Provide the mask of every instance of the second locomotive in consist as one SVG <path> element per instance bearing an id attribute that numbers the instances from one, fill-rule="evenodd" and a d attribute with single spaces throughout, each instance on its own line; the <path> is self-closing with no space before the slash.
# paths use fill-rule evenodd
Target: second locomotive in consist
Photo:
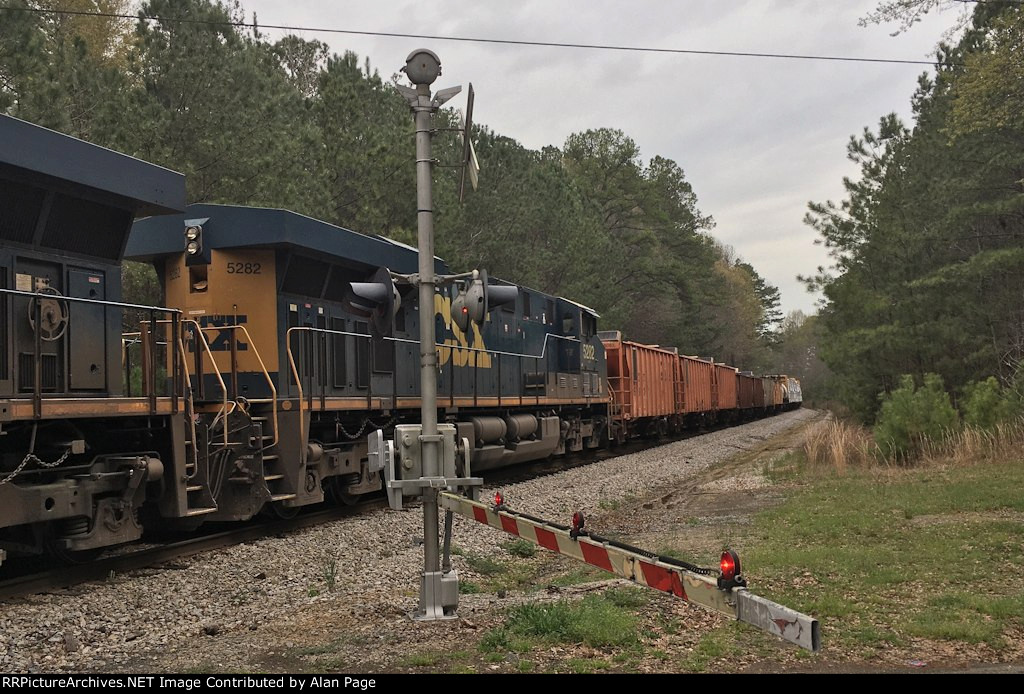
<path id="1" fill-rule="evenodd" d="M 343 499 L 380 488 L 380 478 L 367 464 L 366 432 L 419 418 L 417 292 L 394 287 L 389 273 L 415 272 L 418 252 L 399 243 L 362 235 L 287 211 L 214 205 L 193 205 L 183 215 L 151 218 L 135 224 L 127 256 L 154 263 L 170 305 L 177 307 L 209 344 L 209 359 L 190 347 L 192 369 L 205 398 L 239 417 L 251 419 L 266 445 L 243 459 L 232 454 L 234 501 L 220 500 L 212 518 L 249 516 L 269 500 L 283 510 L 321 501 L 325 493 Z M 494 308 L 482 327 L 470 322 L 465 333 L 452 318 L 453 293 L 436 293 L 434 308 L 439 346 L 438 404 L 462 438 L 472 441 L 473 470 L 478 471 L 599 446 L 608 439 L 606 373 L 603 344 L 597 335 L 597 314 L 582 305 L 522 288 L 515 300 Z M 352 292 L 352 283 L 379 286 L 380 305 L 366 306 Z M 437 272 L 448 272 L 443 261 L 436 260 Z"/>
<path id="2" fill-rule="evenodd" d="M 366 434 L 419 420 L 418 293 L 392 282 L 392 275 L 416 272 L 417 250 L 386 239 L 366 236 L 288 211 L 218 205 L 183 206 L 184 184 L 178 174 L 2 116 L 0 137 L 20 145 L 0 151 L 0 238 L 3 242 L 0 271 L 0 428 L 0 552 L 53 553 L 71 559 L 140 537 L 143 527 L 192 527 L 206 520 L 241 521 L 267 509 L 283 516 L 326 498 L 342 503 L 382 487 L 381 473 L 369 464 Z M 623 340 L 618 333 L 598 333 L 598 314 L 575 302 L 518 286 L 479 323 L 463 320 L 458 286 L 435 293 L 439 417 L 468 442 L 474 472 L 696 426 L 763 416 L 801 403 L 799 382 L 789 376 L 757 377 L 725 365 Z M 120 303 L 120 267 L 123 256 L 153 263 L 163 288 L 166 309 Z M 134 327 L 122 336 L 118 325 L 129 317 Z"/>

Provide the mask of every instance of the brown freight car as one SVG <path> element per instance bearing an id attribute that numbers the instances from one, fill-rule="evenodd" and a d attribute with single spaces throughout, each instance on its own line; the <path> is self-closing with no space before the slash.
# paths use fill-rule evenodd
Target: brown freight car
<path id="1" fill-rule="evenodd" d="M 762 376 L 761 379 L 764 392 L 764 407 L 769 414 L 781 410 L 783 403 L 783 394 L 784 390 L 781 378 L 776 376 Z"/>
<path id="2" fill-rule="evenodd" d="M 679 402 L 683 389 L 679 380 L 678 355 L 674 350 L 622 340 L 618 330 L 599 333 L 605 349 L 609 386 L 613 401 L 613 411 L 630 432 L 648 430 L 665 431 L 678 425 L 677 417 Z"/>
<path id="3" fill-rule="evenodd" d="M 712 412 L 714 408 L 713 394 L 714 372 L 714 364 L 710 361 L 691 356 L 680 356 L 679 362 L 683 383 L 683 400 L 681 413 L 690 418 Z"/>
<path id="4" fill-rule="evenodd" d="M 737 395 L 737 368 L 723 364 L 715 364 L 715 389 L 716 393 L 715 406 L 720 418 L 727 416 L 737 409 L 738 404 Z"/>
<path id="5" fill-rule="evenodd" d="M 748 415 L 755 405 L 754 392 L 755 380 L 750 372 L 739 372 L 737 375 L 737 406 L 740 411 Z M 763 399 L 763 392 L 759 399 Z"/>
<path id="6" fill-rule="evenodd" d="M 760 377 L 752 376 L 753 384 L 753 402 L 755 410 L 763 410 L 766 404 L 764 388 Z M 758 412 L 759 416 L 762 413 Z"/>

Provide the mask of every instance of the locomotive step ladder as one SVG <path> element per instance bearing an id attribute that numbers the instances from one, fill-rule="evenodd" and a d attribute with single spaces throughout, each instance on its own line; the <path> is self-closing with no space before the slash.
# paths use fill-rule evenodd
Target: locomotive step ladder
<path id="1" fill-rule="evenodd" d="M 235 400 L 230 404 L 245 407 L 254 428 L 254 432 L 249 446 L 258 450 L 261 456 L 261 465 L 256 465 L 257 478 L 261 478 L 271 502 L 280 502 L 298 498 L 293 488 L 297 481 L 289 477 L 279 454 L 279 433 L 277 387 L 269 373 L 255 342 L 244 325 L 236 325 L 199 327 L 212 366 L 227 398 L 228 389 L 224 383 L 231 383 L 233 388 L 237 388 L 238 378 L 238 349 L 239 337 L 244 338 L 249 355 L 256 359 L 271 396 L 264 398 L 244 398 L 233 392 Z M 206 333 L 213 330 L 222 336 L 226 330 L 229 335 L 230 357 L 230 370 L 225 381 L 208 347 L 209 342 Z M 252 483 L 248 476 L 228 480 Z"/>
<path id="2" fill-rule="evenodd" d="M 224 426 L 223 441 L 212 442 L 209 434 L 213 427 L 199 428 L 195 402 L 195 393 L 188 367 L 188 357 L 185 345 L 185 329 L 179 332 L 178 345 L 181 359 L 184 400 L 183 415 L 186 419 L 184 447 L 185 451 L 184 465 L 185 501 L 182 516 L 187 518 L 216 513 L 218 509 L 209 478 L 209 466 L 210 456 L 228 445 L 227 426 Z M 227 397 L 228 392 L 222 376 L 216 365 L 206 336 L 198 322 L 193 320 L 186 320 L 181 323 L 190 327 L 196 355 L 200 355 L 200 348 L 207 355 L 222 394 L 221 405 L 214 418 L 214 423 L 227 417 L 231 410 Z M 197 372 L 197 379 L 203 379 L 201 367 Z"/>
<path id="3" fill-rule="evenodd" d="M 288 486 L 294 482 L 287 476 L 284 464 L 277 452 L 277 434 L 271 417 L 264 415 L 252 416 L 253 423 L 257 425 L 257 435 L 261 444 L 263 467 L 262 478 L 267 490 L 271 502 L 279 502 L 297 498 L 297 494 Z M 268 434 L 264 433 L 263 427 L 269 425 L 274 433 Z"/>

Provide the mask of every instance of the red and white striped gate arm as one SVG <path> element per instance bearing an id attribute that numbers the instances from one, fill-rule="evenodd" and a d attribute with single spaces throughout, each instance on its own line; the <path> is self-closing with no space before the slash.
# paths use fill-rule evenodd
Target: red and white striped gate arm
<path id="1" fill-rule="evenodd" d="M 609 542 L 582 534 L 574 538 L 567 528 L 524 515 L 504 508 L 499 509 L 451 492 L 440 492 L 438 501 L 444 509 L 521 538 L 554 552 L 568 556 L 647 587 L 667 593 L 759 628 L 812 651 L 820 649 L 820 633 L 817 620 L 751 593 L 745 587 L 719 588 L 716 575 L 705 575 L 640 552 L 630 550 Z"/>

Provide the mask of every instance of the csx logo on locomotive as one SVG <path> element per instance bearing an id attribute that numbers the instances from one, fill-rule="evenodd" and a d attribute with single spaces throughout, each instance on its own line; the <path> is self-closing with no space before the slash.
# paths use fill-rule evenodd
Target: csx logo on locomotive
<path id="1" fill-rule="evenodd" d="M 452 319 L 450 298 L 435 294 L 435 315 L 442 318 L 447 329 L 452 333 L 453 337 L 445 338 L 444 343 L 445 347 L 438 347 L 438 360 L 440 367 L 450 362 L 457 367 L 471 366 L 488 369 L 492 367 L 492 358 L 490 354 L 473 350 L 485 350 L 486 346 L 479 328 L 475 323 L 470 323 L 473 335 L 473 344 L 470 345 L 465 334 Z"/>
<path id="2" fill-rule="evenodd" d="M 247 321 L 247 316 L 243 314 L 237 315 L 211 315 L 201 316 L 198 322 L 203 329 L 210 328 L 218 328 L 237 325 L 245 325 Z M 215 335 L 212 331 L 206 332 L 211 352 L 223 352 L 230 351 L 233 331 L 229 329 L 218 330 Z M 248 344 L 240 340 L 236 341 L 238 351 L 248 351 Z M 190 352 L 195 347 L 190 346 Z"/>

